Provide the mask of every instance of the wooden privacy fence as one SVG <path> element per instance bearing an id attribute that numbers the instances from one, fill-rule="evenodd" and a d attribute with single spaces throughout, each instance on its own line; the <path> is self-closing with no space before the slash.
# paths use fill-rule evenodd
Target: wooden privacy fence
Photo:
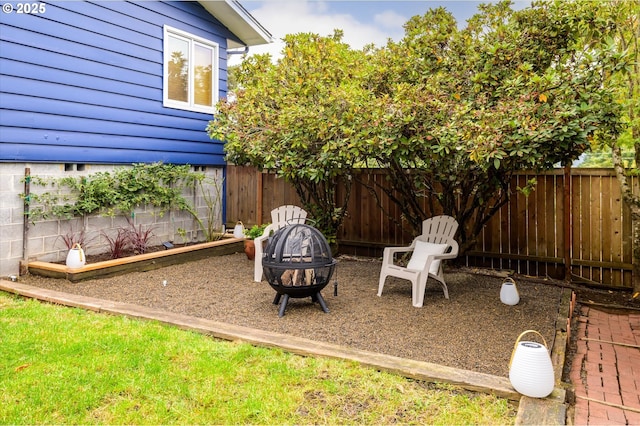
<path id="1" fill-rule="evenodd" d="M 485 226 L 477 243 L 464 259 L 467 265 L 513 270 L 522 274 L 563 279 L 570 275 L 572 280 L 594 285 L 631 288 L 632 253 L 631 218 L 628 207 L 624 205 L 617 180 L 611 169 L 571 169 L 568 181 L 564 170 L 559 169 L 540 174 L 518 173 L 511 183 L 514 196 Z M 408 244 L 412 238 L 411 231 L 400 226 L 379 207 L 375 196 L 363 185 L 354 183 L 348 208 L 348 213 L 338 237 L 341 252 L 365 256 L 380 256 L 384 246 Z M 226 178 L 226 217 L 228 222 L 242 221 L 246 225 L 270 222 L 270 210 L 284 204 L 300 204 L 299 199 L 292 187 L 271 173 L 262 173 L 248 167 L 228 166 Z M 383 170 L 363 170 L 360 179 L 384 184 L 385 175 Z M 383 194 L 379 200 L 392 217 L 400 221 L 400 211 Z M 524 187 L 527 181 L 533 178 L 537 180 L 535 191 L 527 197 L 517 192 L 515 187 Z M 635 192 L 639 194 L 639 178 L 631 181 Z M 564 268 L 568 261 L 570 269 Z"/>

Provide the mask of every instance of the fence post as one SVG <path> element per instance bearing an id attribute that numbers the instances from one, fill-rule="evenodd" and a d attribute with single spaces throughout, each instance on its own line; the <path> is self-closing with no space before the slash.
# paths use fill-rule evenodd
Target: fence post
<path id="1" fill-rule="evenodd" d="M 28 235 L 30 219 L 30 193 L 31 171 L 29 167 L 26 167 L 24 173 L 24 191 L 23 214 L 23 224 L 22 247 L 22 261 L 20 265 L 20 275 L 23 275 L 27 273 L 28 254 Z"/>
<path id="2" fill-rule="evenodd" d="M 564 166 L 564 186 L 563 190 L 564 212 L 563 228 L 564 234 L 564 252 L 565 274 L 565 281 L 571 281 L 571 259 L 572 237 L 572 200 L 571 169 L 571 164 L 569 163 Z"/>
<path id="3" fill-rule="evenodd" d="M 257 186 L 256 191 L 257 195 L 256 212 L 256 224 L 260 225 L 262 224 L 263 202 L 263 174 L 261 170 L 256 169 L 257 175 Z"/>

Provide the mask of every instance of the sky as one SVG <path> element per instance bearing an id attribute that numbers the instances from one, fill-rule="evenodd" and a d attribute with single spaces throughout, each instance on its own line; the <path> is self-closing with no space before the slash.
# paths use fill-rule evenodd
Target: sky
<path id="1" fill-rule="evenodd" d="M 325 36 L 333 34 L 334 29 L 344 30 L 343 40 L 356 50 L 368 44 L 383 46 L 389 38 L 399 42 L 404 33 L 403 26 L 412 16 L 422 15 L 431 8 L 444 7 L 454 15 L 460 27 L 464 27 L 466 21 L 477 12 L 477 5 L 491 1 L 455 0 L 413 0 L 409 1 L 367 0 L 240 0 L 241 4 L 273 35 L 274 43 L 263 46 L 254 46 L 250 48 L 250 54 L 270 52 L 275 58 L 279 56 L 283 46 L 281 39 L 287 34 L 305 32 L 312 32 Z M 526 7 L 530 2 L 523 0 L 516 0 L 513 7 L 517 9 Z M 237 64 L 240 60 L 240 55 L 230 57 L 230 64 Z"/>

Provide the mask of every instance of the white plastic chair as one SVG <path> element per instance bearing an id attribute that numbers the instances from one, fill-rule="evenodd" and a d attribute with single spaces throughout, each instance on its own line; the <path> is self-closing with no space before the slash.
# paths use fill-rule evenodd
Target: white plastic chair
<path id="1" fill-rule="evenodd" d="M 274 232 L 287 225 L 294 224 L 304 224 L 307 217 L 307 212 L 298 206 L 290 205 L 283 205 L 271 211 L 272 222 L 265 228 L 263 235 L 254 239 L 255 247 L 254 282 L 261 282 L 263 274 L 262 261 L 264 248 L 264 244 L 273 231 Z"/>
<path id="2" fill-rule="evenodd" d="M 429 276 L 435 279 L 441 284 L 446 299 L 449 298 L 448 289 L 444 279 L 443 264 L 442 259 L 453 259 L 458 256 L 459 246 L 453 237 L 457 230 L 459 224 L 453 217 L 442 215 L 423 220 L 422 234 L 415 238 L 409 247 L 388 247 L 384 249 L 383 260 L 379 281 L 378 297 L 382 295 L 385 280 L 388 275 L 411 281 L 412 285 L 412 303 L 414 307 L 423 307 L 426 285 Z M 411 259 L 405 268 L 394 263 L 396 253 L 413 252 Z"/>

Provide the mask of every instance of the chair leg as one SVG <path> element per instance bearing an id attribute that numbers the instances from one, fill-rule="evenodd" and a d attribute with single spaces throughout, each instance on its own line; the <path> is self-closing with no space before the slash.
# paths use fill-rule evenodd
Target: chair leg
<path id="1" fill-rule="evenodd" d="M 426 286 L 428 279 L 420 286 L 416 286 L 416 290 L 413 296 L 413 307 L 423 307 L 424 299 L 426 290 Z M 436 280 L 440 283 L 444 293 L 445 299 L 449 299 L 448 288 L 445 282 L 438 279 Z"/>
<path id="2" fill-rule="evenodd" d="M 377 295 L 381 297 L 382 293 L 384 285 L 387 275 L 385 275 L 381 274 L 379 280 L 379 286 Z"/>
<path id="3" fill-rule="evenodd" d="M 262 239 L 254 246 L 256 247 L 255 251 L 254 268 L 254 282 L 261 282 L 263 274 L 262 261 L 263 254 Z"/>
<path id="4" fill-rule="evenodd" d="M 256 259 L 256 261 L 254 267 L 254 281 L 256 282 L 260 282 L 262 281 L 263 271 L 261 261 L 259 264 Z"/>
<path id="5" fill-rule="evenodd" d="M 423 283 L 418 276 L 412 283 L 412 306 L 419 308 L 423 307 L 425 293 L 426 287 L 426 282 L 428 279 Z"/>
<path id="6" fill-rule="evenodd" d="M 440 283 L 444 293 L 445 299 L 449 299 L 449 297 L 448 288 L 444 279 L 443 268 L 442 270 L 442 265 L 441 265 L 439 270 L 437 276 L 431 276 L 433 277 Z"/>
<path id="7" fill-rule="evenodd" d="M 445 282 L 443 282 L 445 281 L 441 282 L 441 285 L 444 293 L 445 299 L 449 299 L 448 287 L 447 286 Z"/>

